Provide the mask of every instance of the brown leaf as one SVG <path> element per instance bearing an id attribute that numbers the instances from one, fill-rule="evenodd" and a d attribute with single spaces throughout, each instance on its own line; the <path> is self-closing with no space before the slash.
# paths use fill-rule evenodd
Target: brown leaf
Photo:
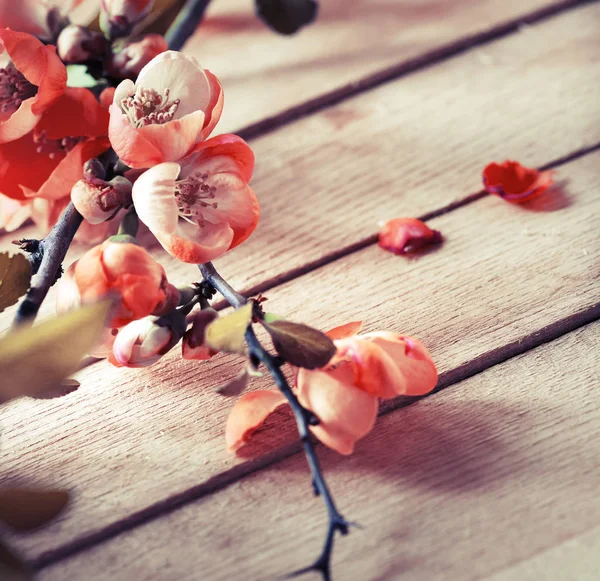
<path id="1" fill-rule="evenodd" d="M 10 255 L 5 251 L 0 254 L 0 312 L 17 302 L 19 298 L 25 294 L 29 288 L 32 274 L 31 271 L 31 265 L 25 255 L 21 254 Z"/>
<path id="2" fill-rule="evenodd" d="M 3 581 L 29 581 L 32 577 L 30 573 L 22 560 L 18 555 L 14 553 L 12 549 L 0 541 L 0 579 Z"/>
<path id="3" fill-rule="evenodd" d="M 69 497 L 67 491 L 57 490 L 41 490 L 21 488 L 0 489 L 0 521 L 4 522 L 10 527 L 18 531 L 24 531 L 34 529 L 42 526 L 57 516 L 67 504 Z"/>
<path id="4" fill-rule="evenodd" d="M 206 328 L 205 337 L 205 343 L 214 350 L 225 352 L 244 354 L 246 345 L 245 340 L 245 333 L 252 320 L 253 306 L 253 302 L 249 301 L 248 303 L 232 312 L 215 320 Z"/>
<path id="5" fill-rule="evenodd" d="M 262 323 L 271 336 L 275 348 L 280 356 L 286 361 L 294 366 L 313 369 L 325 366 L 335 354 L 336 348 L 332 340 L 325 334 L 309 326 L 284 320 L 277 320 L 270 323 Z"/>

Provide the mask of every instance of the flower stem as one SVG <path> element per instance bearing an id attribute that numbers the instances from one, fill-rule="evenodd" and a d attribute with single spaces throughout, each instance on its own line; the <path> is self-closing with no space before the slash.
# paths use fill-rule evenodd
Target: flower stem
<path id="1" fill-rule="evenodd" d="M 20 304 L 13 322 L 13 326 L 32 324 L 50 288 L 57 280 L 61 273 L 61 266 L 73 238 L 83 220 L 82 216 L 75 208 L 71 202 L 65 210 L 51 231 L 40 243 L 40 249 L 42 256 L 41 263 L 38 270 L 36 283 L 29 290 L 25 298 Z"/>
<path id="2" fill-rule="evenodd" d="M 201 21 L 207 8 L 211 0 L 187 0 L 187 1 L 165 34 L 165 38 L 170 49 L 180 51 L 188 39 L 194 32 Z"/>
<path id="3" fill-rule="evenodd" d="M 249 326 L 245 335 L 250 355 L 262 363 L 271 375 L 276 385 L 288 401 L 294 414 L 305 453 L 312 475 L 315 494 L 322 497 L 328 513 L 329 521 L 326 539 L 321 555 L 312 565 L 292 573 L 290 577 L 299 575 L 312 571 L 317 571 L 321 573 L 324 580 L 329 581 L 331 577 L 330 565 L 335 533 L 347 534 L 349 524 L 340 513 L 325 481 L 313 443 L 310 438 L 309 425 L 318 425 L 318 419 L 315 414 L 303 407 L 292 390 L 281 370 L 281 363 L 264 348 L 255 334 L 253 329 Z M 199 266 L 202 276 L 209 283 L 235 308 L 239 308 L 247 302 L 246 298 L 232 288 L 216 270 L 211 262 Z"/>

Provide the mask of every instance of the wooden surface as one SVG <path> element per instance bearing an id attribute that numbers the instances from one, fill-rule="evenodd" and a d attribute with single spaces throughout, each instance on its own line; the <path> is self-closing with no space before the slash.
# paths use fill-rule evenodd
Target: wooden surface
<path id="1" fill-rule="evenodd" d="M 324 464 L 347 515 L 369 527 L 339 541 L 335 557 L 339 579 L 489 579 L 504 581 L 552 578 L 581 580 L 598 568 L 598 485 L 600 473 L 593 436 L 597 430 L 598 327 L 590 323 L 600 316 L 600 240 L 594 217 L 600 208 L 600 103 L 600 6 L 567 2 L 323 2 L 321 22 L 291 40 L 272 36 L 246 15 L 247 3 L 216 4 L 206 24 L 186 48 L 222 77 L 227 94 L 223 130 L 245 128 L 258 159 L 254 183 L 263 213 L 256 234 L 216 265 L 239 289 L 268 291 L 269 309 L 325 329 L 350 320 L 363 319 L 367 330 L 388 329 L 418 336 L 428 345 L 442 373 L 444 391 L 407 408 L 388 405 L 378 427 L 349 461 L 323 451 Z M 184 362 L 173 352 L 149 370 L 117 370 L 100 361 L 78 373 L 82 386 L 76 393 L 55 401 L 20 400 L 2 408 L 2 482 L 66 486 L 74 492 L 72 507 L 55 523 L 32 536 L 10 538 L 46 579 L 199 579 L 271 579 L 306 563 L 320 542 L 324 522 L 320 504 L 310 498 L 306 468 L 289 417 L 266 426 L 252 457 L 234 458 L 225 451 L 222 429 L 232 403 L 211 389 L 238 371 L 234 357 L 220 357 L 207 364 Z M 559 186 L 538 201 L 520 208 L 478 193 L 485 163 L 512 157 L 531 165 L 556 167 Z M 447 240 L 438 250 L 410 259 L 393 256 L 373 245 L 378 220 L 399 215 L 428 215 Z M 175 264 L 155 248 L 176 283 L 199 277 L 193 266 Z M 0 316 L 0 329 L 8 327 L 14 309 Z M 8 247 L 14 235 L 0 237 L 0 248 Z M 513 26 L 526 13 L 528 25 Z"/>
<path id="2" fill-rule="evenodd" d="M 321 455 L 341 508 L 364 528 L 354 530 L 337 544 L 334 562 L 339 579 L 462 579 L 520 579 L 528 560 L 551 548 L 560 548 L 566 541 L 588 543 L 588 560 L 576 564 L 582 575 L 563 577 L 573 581 L 592 577 L 599 550 L 600 501 L 597 490 L 600 467 L 600 444 L 594 436 L 600 428 L 598 365 L 587 356 L 600 342 L 600 324 L 594 323 L 488 370 L 413 405 L 380 418 L 376 430 L 358 445 L 353 457 L 345 459 L 328 450 Z M 86 570 L 97 571 L 97 580 L 120 578 L 147 581 L 158 579 L 193 581 L 201 570 L 205 578 L 218 580 L 273 579 L 306 564 L 318 550 L 323 532 L 323 510 L 306 480 L 306 460 L 298 455 L 242 480 L 224 490 L 97 547 L 45 572 L 42 581 L 80 578 Z M 536 579 L 556 579 L 543 564 Z M 586 533 L 595 528 L 596 534 L 586 540 Z M 503 569 L 516 572 L 502 578 Z"/>

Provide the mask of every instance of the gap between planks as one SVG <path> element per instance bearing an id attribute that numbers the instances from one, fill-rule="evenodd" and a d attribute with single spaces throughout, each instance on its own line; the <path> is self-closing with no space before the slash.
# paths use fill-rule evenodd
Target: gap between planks
<path id="1" fill-rule="evenodd" d="M 598 0 L 564 0 L 535 10 L 530 13 L 497 25 L 486 31 L 475 33 L 420 55 L 359 79 L 339 88 L 289 108 L 279 113 L 242 128 L 236 132 L 247 140 L 263 136 L 284 126 L 338 104 L 348 99 L 362 94 L 415 72 L 421 71 L 458 56 L 474 48 L 481 47 L 518 31 L 520 27 L 540 23 L 552 17 L 582 5 L 593 3 Z"/>
<path id="2" fill-rule="evenodd" d="M 300 451 L 299 445 L 296 443 L 280 448 L 257 459 L 251 460 L 222 471 L 199 484 L 167 497 L 89 534 L 85 534 L 55 549 L 41 553 L 38 557 L 32 560 L 32 566 L 37 569 L 44 568 L 155 519 L 159 518 L 207 495 L 220 490 L 247 476 L 268 466 L 282 461 Z M 600 304 L 597 303 L 544 326 L 515 340 L 484 353 L 441 374 L 437 391 L 478 374 L 483 371 L 560 337 L 587 324 L 600 318 Z M 385 415 L 394 409 L 414 403 L 415 399 L 398 398 L 382 406 L 381 415 Z M 590 165 L 593 160 L 599 158 L 599 153 L 591 155 L 589 159 L 578 160 Z M 492 202 L 500 204 L 501 209 L 505 204 L 499 200 L 489 199 L 488 204 Z M 574 167 L 578 166 L 577 162 L 571 161 Z M 318 272 L 311 275 L 318 276 Z"/>
<path id="3" fill-rule="evenodd" d="M 487 160 L 507 153 L 527 164 L 536 165 L 571 151 L 597 143 L 597 127 L 592 121 L 595 107 L 590 96 L 596 70 L 591 66 L 593 38 L 589 34 L 598 15 L 596 7 L 580 8 L 519 35 L 512 35 L 491 46 L 488 56 L 497 62 L 494 67 L 482 67 L 471 54 L 347 102 L 343 109 L 333 108 L 286 128 L 282 135 L 274 135 L 256 142 L 257 174 L 253 184 L 263 203 L 263 217 L 254 236 L 246 244 L 219 260 L 220 268 L 237 288 L 257 291 L 267 278 L 270 286 L 292 278 L 333 258 L 341 246 L 347 252 L 373 233 L 373 225 L 385 215 L 418 215 L 436 207 L 452 206 L 453 192 L 472 191 L 479 187 L 478 175 Z M 546 80 L 539 72 L 545 63 L 555 71 L 546 84 L 544 117 L 531 112 L 537 101 L 522 97 Z M 160 256 L 173 283 L 187 283 L 198 271 Z M 469 99 L 483 122 L 462 127 L 462 141 L 454 131 L 464 109 L 460 104 Z M 362 156 L 372 169 L 377 189 L 373 190 L 356 170 L 356 155 Z M 563 87 L 570 82 L 576 98 L 576 111 L 565 124 L 566 106 Z M 356 198 L 355 212 L 333 207 L 328 198 L 345 199 L 349 194 Z M 464 79 L 476 76 L 485 87 L 498 82 L 502 88 L 497 98 Z M 433 179 L 422 181 L 426 163 L 423 145 L 435 161 Z M 331 175 L 308 162 L 322 152 L 331 167 Z M 355 118 L 332 132 L 330 115 L 334 113 Z M 441 75 L 458 82 L 445 92 L 435 80 Z M 573 76 L 571 52 L 581 61 L 580 76 Z M 543 156 L 533 147 L 532 132 L 544 143 Z M 547 51 L 548 42 L 563 31 L 568 33 L 558 37 L 553 55 Z M 282 232 L 289 233 L 288 247 L 273 249 L 280 244 Z M 448 145 L 442 144 L 434 129 L 448 133 Z M 0 314 L 0 325 L 7 326 L 11 312 Z M 481 143 L 481 133 L 496 137 L 494 142 Z M 360 151 L 353 144 L 357 134 L 369 136 L 360 140 Z M 408 151 L 402 164 L 395 161 L 401 151 Z M 298 145 L 292 150 L 282 142 L 285 138 Z M 254 264 L 239 275 L 240 264 Z M 280 192 L 285 192 L 288 200 L 282 205 Z M 50 312 L 47 300 L 42 316 Z M 81 250 L 75 249 L 70 257 L 71 261 Z M 482 158 L 482 150 L 487 151 L 488 159 Z M 439 167 L 448 168 L 442 176 Z M 456 172 L 451 161 L 462 170 Z"/>

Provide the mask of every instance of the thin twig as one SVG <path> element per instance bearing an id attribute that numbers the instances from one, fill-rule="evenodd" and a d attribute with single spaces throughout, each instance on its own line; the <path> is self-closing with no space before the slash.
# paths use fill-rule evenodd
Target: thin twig
<path id="1" fill-rule="evenodd" d="M 324 478 L 313 443 L 310 438 L 309 425 L 318 425 L 318 419 L 313 413 L 302 406 L 293 392 L 280 368 L 280 362 L 263 347 L 250 325 L 245 335 L 250 354 L 264 365 L 272 377 L 276 385 L 288 401 L 294 414 L 306 457 L 312 473 L 314 490 L 316 494 L 322 497 L 328 513 L 329 521 L 326 539 L 321 555 L 312 565 L 292 573 L 290 577 L 299 575 L 312 571 L 319 571 L 325 581 L 329 581 L 331 577 L 330 565 L 335 533 L 347 534 L 349 524 L 340 513 L 337 508 Z M 233 307 L 238 308 L 246 303 L 247 299 L 232 288 L 216 270 L 211 262 L 199 266 L 202 275 Z"/>
<path id="2" fill-rule="evenodd" d="M 187 1 L 165 34 L 165 38 L 170 49 L 180 51 L 188 39 L 194 32 L 203 18 L 206 10 L 211 0 L 187 0 Z"/>
<path id="3" fill-rule="evenodd" d="M 33 322 L 50 288 L 56 282 L 63 261 L 74 236 L 83 220 L 82 216 L 75 208 L 71 202 L 65 210 L 49 234 L 40 243 L 40 249 L 42 257 L 37 276 L 36 284 L 32 286 L 18 308 L 13 324 L 15 326 Z"/>

